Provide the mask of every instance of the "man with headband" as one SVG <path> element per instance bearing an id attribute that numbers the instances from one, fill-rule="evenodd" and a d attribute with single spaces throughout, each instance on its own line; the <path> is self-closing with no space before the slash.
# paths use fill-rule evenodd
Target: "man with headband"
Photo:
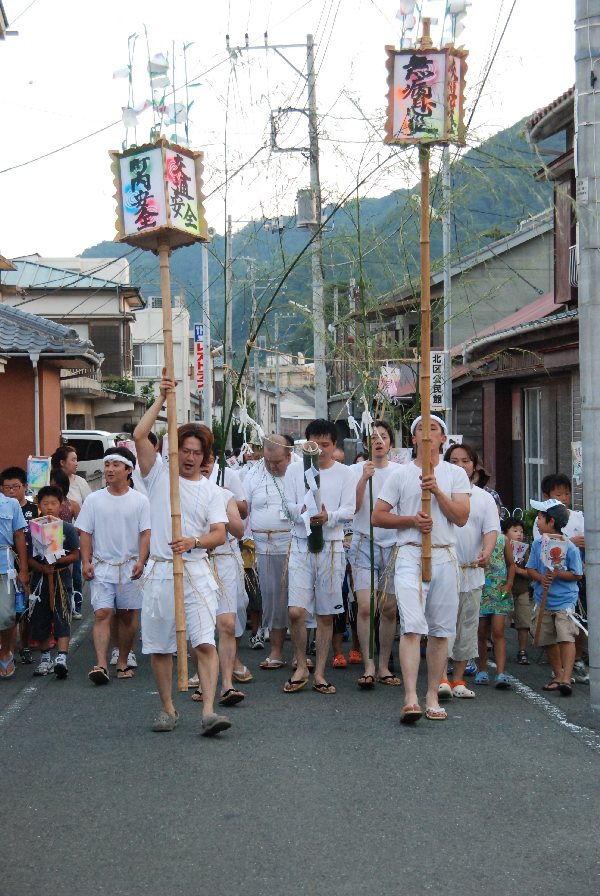
<path id="1" fill-rule="evenodd" d="M 380 493 L 372 514 L 373 526 L 397 530 L 397 556 L 395 570 L 395 586 L 401 624 L 400 660 L 405 690 L 405 703 L 400 719 L 403 723 L 416 722 L 422 715 L 416 691 L 420 657 L 420 640 L 423 635 L 428 637 L 427 656 L 428 685 L 426 699 L 426 715 L 431 720 L 444 720 L 448 715 L 438 704 L 438 688 L 446 670 L 447 639 L 455 634 L 458 608 L 458 569 L 455 550 L 456 537 L 455 526 L 464 527 L 469 517 L 470 484 L 464 469 L 440 459 L 440 449 L 447 436 L 446 424 L 441 418 L 431 415 L 431 473 L 423 472 L 422 449 L 423 435 L 421 417 L 416 418 L 411 429 L 413 443 L 417 448 L 417 457 L 409 464 L 401 467 L 389 477 Z M 430 531 L 432 547 L 431 582 L 422 582 L 422 534 Z M 422 491 L 431 490 L 431 517 L 421 511 Z"/>
<path id="2" fill-rule="evenodd" d="M 95 614 L 93 632 L 96 663 L 88 676 L 97 686 L 109 682 L 107 655 L 110 638 L 110 626 L 113 615 L 117 615 L 119 656 L 117 662 L 117 678 L 132 678 L 134 674 L 127 664 L 128 655 L 132 649 L 138 625 L 138 612 L 142 605 L 142 591 L 140 581 L 149 553 L 150 541 L 150 506 L 147 498 L 130 487 L 132 474 L 136 464 L 134 454 L 125 447 L 109 448 L 104 456 L 104 471 L 107 487 L 89 495 L 77 519 L 76 527 L 80 535 L 83 577 L 90 582 L 92 606 Z"/>

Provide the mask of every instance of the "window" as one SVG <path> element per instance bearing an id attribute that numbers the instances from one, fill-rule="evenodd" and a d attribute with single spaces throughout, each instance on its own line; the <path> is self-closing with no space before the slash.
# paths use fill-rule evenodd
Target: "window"
<path id="1" fill-rule="evenodd" d="M 524 394 L 525 432 L 525 467 L 526 507 L 529 507 L 530 500 L 540 500 L 542 496 L 541 489 L 543 458 L 542 460 L 541 429 L 541 389 L 525 389 Z"/>
<path id="2" fill-rule="evenodd" d="M 163 362 L 163 343 L 142 343 L 133 345 L 134 369 L 134 377 L 139 378 L 160 378 L 162 372 Z"/>
<path id="3" fill-rule="evenodd" d="M 276 404 L 272 404 L 270 407 L 270 422 L 276 424 L 277 422 L 277 408 Z"/>
<path id="4" fill-rule="evenodd" d="M 94 324 L 90 324 L 90 339 L 96 351 L 104 354 L 104 361 L 101 368 L 102 377 L 115 376 L 119 377 L 123 375 L 121 346 L 120 335 L 120 328 L 118 324 Z"/>

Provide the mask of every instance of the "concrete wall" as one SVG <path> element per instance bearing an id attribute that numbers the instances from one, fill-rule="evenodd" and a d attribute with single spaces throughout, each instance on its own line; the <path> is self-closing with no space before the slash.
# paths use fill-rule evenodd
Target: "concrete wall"
<path id="1" fill-rule="evenodd" d="M 0 418 L 3 423 L 3 433 L 0 442 L 0 470 L 10 465 L 26 466 L 28 455 L 35 453 L 34 394 L 34 377 L 33 366 L 29 360 L 9 359 L 4 373 L 0 375 Z M 42 361 L 38 363 L 40 402 L 40 450 L 42 455 L 50 455 L 60 444 L 61 421 L 60 416 L 60 369 Z"/>

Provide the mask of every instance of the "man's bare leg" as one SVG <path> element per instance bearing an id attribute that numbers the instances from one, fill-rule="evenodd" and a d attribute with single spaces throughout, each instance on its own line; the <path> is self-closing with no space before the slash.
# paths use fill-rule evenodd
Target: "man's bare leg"
<path id="1" fill-rule="evenodd" d="M 356 594 L 358 608 L 357 621 L 357 631 L 364 664 L 364 675 L 375 677 L 376 673 L 374 659 L 369 659 L 370 621 L 370 589 L 359 589 Z"/>
<path id="2" fill-rule="evenodd" d="M 162 704 L 162 708 L 166 713 L 175 714 L 175 709 L 172 700 L 173 657 L 171 653 L 166 654 L 151 654 L 151 663 L 152 669 L 159 693 Z M 106 628 L 110 629 L 109 624 Z"/>
<path id="3" fill-rule="evenodd" d="M 283 661 L 283 656 L 282 652 L 286 633 L 286 628 L 282 629 L 270 629 L 269 632 L 271 651 L 269 659 L 273 661 Z"/>
<path id="4" fill-rule="evenodd" d="M 399 656 L 402 675 L 404 683 L 405 695 L 404 706 L 412 706 L 418 703 L 416 688 L 420 659 L 420 645 L 421 635 L 418 633 L 408 633 L 400 636 Z"/>
<path id="5" fill-rule="evenodd" d="M 219 658 L 215 646 L 211 644 L 201 644 L 193 649 L 197 657 L 199 678 L 200 682 L 200 689 L 203 695 L 203 718 L 209 714 L 214 712 L 214 702 L 217 684 L 219 668 Z"/>
<path id="6" fill-rule="evenodd" d="M 384 604 L 380 614 L 379 633 L 379 663 L 378 676 L 381 677 L 390 675 L 389 668 L 389 662 L 396 632 L 396 608 L 397 606 L 395 594 L 388 593 Z"/>
<path id="7" fill-rule="evenodd" d="M 326 661 L 331 647 L 333 630 L 333 619 L 332 615 L 321 615 L 317 614 L 316 645 L 316 654 L 314 680 L 316 684 L 323 684 L 327 682 L 324 674 Z"/>
<path id="8" fill-rule="evenodd" d="M 307 643 L 307 631 L 305 626 L 307 611 L 301 607 L 289 606 L 290 633 L 297 663 L 297 667 L 291 677 L 291 681 L 299 681 L 308 679 L 309 675 L 306 653 Z"/>
<path id="9" fill-rule="evenodd" d="M 117 663 L 117 670 L 126 670 L 128 663 L 128 655 L 132 650 L 138 626 L 138 610 L 117 610 L 116 615 L 118 630 L 118 637 L 119 657 Z"/>
<path id="10" fill-rule="evenodd" d="M 426 698 L 426 708 L 439 709 L 438 695 L 438 691 L 440 683 L 445 674 L 447 663 L 448 649 L 447 638 L 436 637 L 428 635 L 427 656 L 428 688 Z"/>
<path id="11" fill-rule="evenodd" d="M 111 633 L 111 621 L 114 614 L 112 608 L 102 608 L 95 611 L 93 631 L 93 641 L 97 659 L 97 665 L 106 669 L 108 668 L 107 657 Z M 115 645 L 118 646 L 118 641 Z"/>
<path id="12" fill-rule="evenodd" d="M 217 616 L 216 622 L 219 635 L 219 639 L 218 656 L 221 668 L 221 696 L 228 690 L 233 688 L 232 677 L 236 655 L 235 623 L 236 617 L 236 613 L 224 613 Z"/>

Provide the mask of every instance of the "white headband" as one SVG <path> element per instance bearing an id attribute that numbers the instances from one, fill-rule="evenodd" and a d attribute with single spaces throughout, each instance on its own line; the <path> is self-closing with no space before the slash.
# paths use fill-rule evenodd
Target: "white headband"
<path id="1" fill-rule="evenodd" d="M 134 468 L 134 464 L 127 458 L 119 454 L 110 454 L 103 457 L 104 462 L 108 461 L 106 460 L 111 460 L 120 462 L 124 463 L 128 467 Z"/>
<path id="2" fill-rule="evenodd" d="M 446 423 L 438 416 L 434 414 L 430 414 L 430 419 L 437 422 L 441 427 L 444 434 L 447 435 L 448 433 Z M 413 422 L 411 428 L 411 435 L 414 435 L 417 424 L 422 421 L 422 417 L 420 414 Z"/>

